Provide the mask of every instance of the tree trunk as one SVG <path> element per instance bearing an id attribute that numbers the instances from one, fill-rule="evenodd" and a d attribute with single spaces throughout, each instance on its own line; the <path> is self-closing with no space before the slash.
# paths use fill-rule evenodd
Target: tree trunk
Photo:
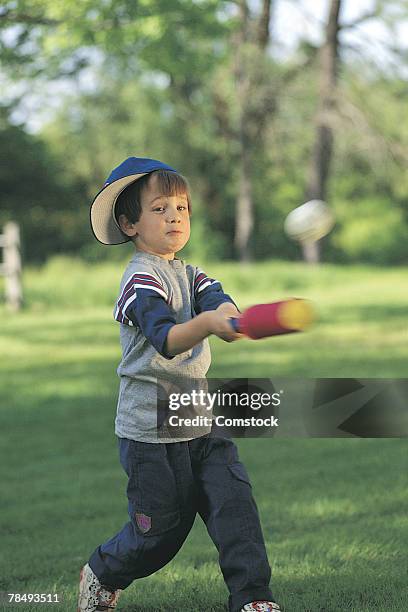
<path id="1" fill-rule="evenodd" d="M 252 257 L 250 246 L 250 240 L 252 233 L 254 224 L 251 171 L 250 160 L 250 153 L 245 146 L 244 139 L 241 141 L 239 167 L 240 171 L 238 185 L 238 190 L 236 209 L 236 221 L 235 244 L 241 262 L 247 262 L 251 261 Z"/>
<path id="2" fill-rule="evenodd" d="M 238 154 L 239 158 L 238 165 L 239 170 L 238 189 L 236 204 L 234 243 L 241 263 L 251 261 L 251 256 L 249 243 L 251 230 L 253 223 L 253 205 L 251 189 L 251 178 L 247 169 L 246 164 L 250 153 L 245 146 L 246 139 L 245 134 L 245 111 L 247 103 L 248 78 L 246 56 L 246 48 L 249 36 L 249 10 L 246 0 L 240 0 L 238 4 L 240 25 L 236 36 L 235 77 L 235 84 L 239 109 L 238 142 Z"/>
<path id="3" fill-rule="evenodd" d="M 320 50 L 320 70 L 318 107 L 315 120 L 316 130 L 315 141 L 310 162 L 305 196 L 307 200 L 316 199 L 325 200 L 327 196 L 327 188 L 333 151 L 334 140 L 331 125 L 331 116 L 335 109 L 336 103 L 336 88 L 338 76 L 339 52 L 339 18 L 342 0 L 331 0 L 330 10 L 326 30 L 325 42 Z M 306 261 L 311 261 L 309 250 L 304 248 L 303 253 Z M 315 253 L 313 259 L 319 261 L 319 246 L 317 243 Z"/>
<path id="4" fill-rule="evenodd" d="M 269 26 L 271 9 L 271 0 L 263 0 L 261 12 L 255 22 L 251 16 L 248 5 L 246 0 L 238 0 L 240 26 L 235 38 L 235 73 L 236 91 L 239 110 L 238 141 L 239 170 L 238 191 L 236 202 L 236 211 L 234 243 L 237 251 L 239 260 L 243 262 L 249 262 L 252 258 L 250 242 L 254 226 L 254 208 L 252 184 L 252 162 L 254 150 L 259 144 L 259 122 L 264 120 L 269 111 L 268 105 L 263 102 L 256 108 L 252 108 L 253 101 L 252 90 L 258 85 L 257 81 L 258 75 L 252 59 L 256 53 L 265 54 L 270 34 Z"/>

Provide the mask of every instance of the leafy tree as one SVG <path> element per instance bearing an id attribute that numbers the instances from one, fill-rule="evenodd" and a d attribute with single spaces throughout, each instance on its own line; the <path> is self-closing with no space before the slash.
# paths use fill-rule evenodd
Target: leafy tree
<path id="1" fill-rule="evenodd" d="M 77 210 L 77 203 L 83 199 L 84 185 L 78 182 L 63 176 L 61 162 L 51 157 L 43 141 L 26 133 L 21 127 L 10 125 L 8 118 L 9 109 L 2 107 L 0 117 L 0 192 L 1 196 L 0 217 L 0 227 L 8 220 L 18 221 L 22 230 L 25 257 L 27 261 L 41 261 L 49 252 L 73 251 L 83 243 L 85 227 Z"/>
<path id="2" fill-rule="evenodd" d="M 85 92 L 69 95 L 56 118 L 42 133 L 51 151 L 44 150 L 44 167 L 58 164 L 58 185 L 67 185 L 66 193 L 77 193 L 74 199 L 61 194 L 57 207 L 78 223 L 71 239 L 67 230 L 67 248 L 88 248 L 89 235 L 87 215 L 89 200 L 102 185 L 109 170 L 129 154 L 163 157 L 190 177 L 197 202 L 195 212 L 199 233 L 207 238 L 208 251 L 231 258 L 237 251 L 242 259 L 269 257 L 296 257 L 296 248 L 282 234 L 284 215 L 303 200 L 305 187 L 311 193 L 312 171 L 305 162 L 319 148 L 315 135 L 325 133 L 330 147 L 320 148 L 320 156 L 314 155 L 314 176 L 325 177 L 320 186 L 338 211 L 338 228 L 326 246 L 326 258 L 372 257 L 363 249 L 351 256 L 347 214 L 340 213 L 379 194 L 376 211 L 386 206 L 387 197 L 400 212 L 391 218 L 407 223 L 407 185 L 404 170 L 407 157 L 407 135 L 404 129 L 404 75 L 370 63 L 359 48 L 348 49 L 342 33 L 358 29 L 365 20 L 378 17 L 395 27 L 397 6 L 403 15 L 403 3 L 397 0 L 387 3 L 376 1 L 375 14 L 365 14 L 351 25 L 338 19 L 338 45 L 333 79 L 325 94 L 331 105 L 329 113 L 325 113 L 317 65 L 324 52 L 305 40 L 288 60 L 278 62 L 272 58 L 273 42 L 270 33 L 273 3 L 267 0 L 256 3 L 180 0 L 170 3 L 160 0 L 109 0 L 101 4 L 91 0 L 53 3 L 49 0 L 9 0 L 0 10 L 0 54 L 11 78 L 55 79 L 62 75 L 80 83 L 86 74 L 90 80 Z M 39 139 L 24 135 L 33 147 Z M 369 204 L 360 206 L 363 221 Z M 394 251 L 387 259 L 401 260 Z M 80 232 L 76 209 L 83 221 Z M 51 248 L 51 241 L 43 244 L 45 250 Z M 402 57 L 390 50 L 392 58 Z"/>
<path id="3" fill-rule="evenodd" d="M 103 4 L 88 0 L 79 3 L 72 0 L 56 3 L 46 0 L 17 0 L 5 3 L 0 17 L 7 34 L 14 25 L 20 29 L 10 37 L 3 37 L 2 52 L 10 64 L 32 74 L 42 70 L 51 77 L 59 74 L 74 74 L 92 59 L 91 48 L 99 49 L 106 57 L 105 66 L 111 65 L 110 73 L 118 69 L 134 81 L 143 68 L 162 73 L 169 78 L 170 97 L 178 110 L 182 110 L 186 122 L 191 124 L 196 121 L 196 111 L 209 75 L 226 56 L 226 40 L 231 42 L 234 61 L 230 78 L 234 77 L 238 116 L 233 146 L 236 150 L 238 171 L 236 226 L 235 242 L 243 260 L 249 258 L 249 240 L 253 229 L 252 168 L 252 152 L 261 138 L 266 117 L 273 105 L 271 92 L 264 87 L 265 79 L 264 65 L 269 38 L 271 0 L 263 0 L 259 15 L 255 16 L 245 0 L 239 0 L 237 13 L 232 12 L 232 18 L 225 10 L 230 4 L 207 0 L 198 3 L 191 0 L 180 0 L 170 3 L 160 0 L 150 0 L 139 4 L 129 0 L 112 0 Z M 34 53 L 26 53 L 30 45 Z"/>

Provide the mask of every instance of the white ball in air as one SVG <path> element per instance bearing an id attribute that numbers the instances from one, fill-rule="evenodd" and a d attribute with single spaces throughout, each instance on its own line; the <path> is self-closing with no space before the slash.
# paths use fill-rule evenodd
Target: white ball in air
<path id="1" fill-rule="evenodd" d="M 321 200 L 311 200 L 291 211 L 286 218 L 284 225 L 284 229 L 287 235 L 292 239 L 304 242 L 314 242 L 324 237 L 330 232 L 334 225 L 334 216 L 331 210 L 325 202 Z"/>

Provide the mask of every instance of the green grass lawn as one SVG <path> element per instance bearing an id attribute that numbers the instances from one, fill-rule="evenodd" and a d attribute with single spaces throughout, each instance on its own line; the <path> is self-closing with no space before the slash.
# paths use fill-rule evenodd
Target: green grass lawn
<path id="1" fill-rule="evenodd" d="M 2 323 L 0 335 L 1 519 L 0 591 L 59 593 L 63 601 L 56 609 L 75 610 L 79 569 L 96 546 L 119 530 L 127 519 L 125 494 L 126 478 L 119 464 L 113 428 L 117 388 L 116 367 L 119 361 L 118 326 L 111 317 L 122 266 L 115 263 L 91 266 L 58 258 L 41 271 L 27 270 L 24 281 L 27 308 L 19 315 L 11 315 L 1 306 Z M 407 442 L 399 439 L 279 439 L 239 440 L 240 455 L 249 470 L 261 517 L 273 572 L 273 590 L 288 612 L 384 612 L 408 610 L 408 580 L 406 553 L 408 543 Z M 276 261 L 242 268 L 234 264 L 206 265 L 205 270 L 223 281 L 224 287 L 242 307 L 293 295 L 313 299 L 319 311 L 319 323 L 307 334 L 253 342 L 246 340 L 230 344 L 212 338 L 213 362 L 210 373 L 216 377 L 407 377 L 408 348 L 406 270 L 324 266 L 315 269 Z M 132 584 L 123 594 L 118 608 L 127 612 L 170 611 L 206 612 L 226 610 L 227 592 L 220 575 L 215 549 L 199 519 L 179 555 L 157 574 Z M 15 605 L 4 610 L 37 610 L 43 606 Z"/>

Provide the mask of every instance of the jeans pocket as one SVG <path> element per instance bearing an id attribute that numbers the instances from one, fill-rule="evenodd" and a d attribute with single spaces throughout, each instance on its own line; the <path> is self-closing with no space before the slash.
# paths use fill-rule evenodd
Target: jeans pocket
<path id="1" fill-rule="evenodd" d="M 176 527 L 180 522 L 180 512 L 176 480 L 172 468 L 167 459 L 166 445 L 160 444 L 151 444 L 138 442 L 133 445 L 134 452 L 130 454 L 127 472 L 129 477 L 127 488 L 129 515 L 139 534 L 146 536 L 159 535 Z"/>

